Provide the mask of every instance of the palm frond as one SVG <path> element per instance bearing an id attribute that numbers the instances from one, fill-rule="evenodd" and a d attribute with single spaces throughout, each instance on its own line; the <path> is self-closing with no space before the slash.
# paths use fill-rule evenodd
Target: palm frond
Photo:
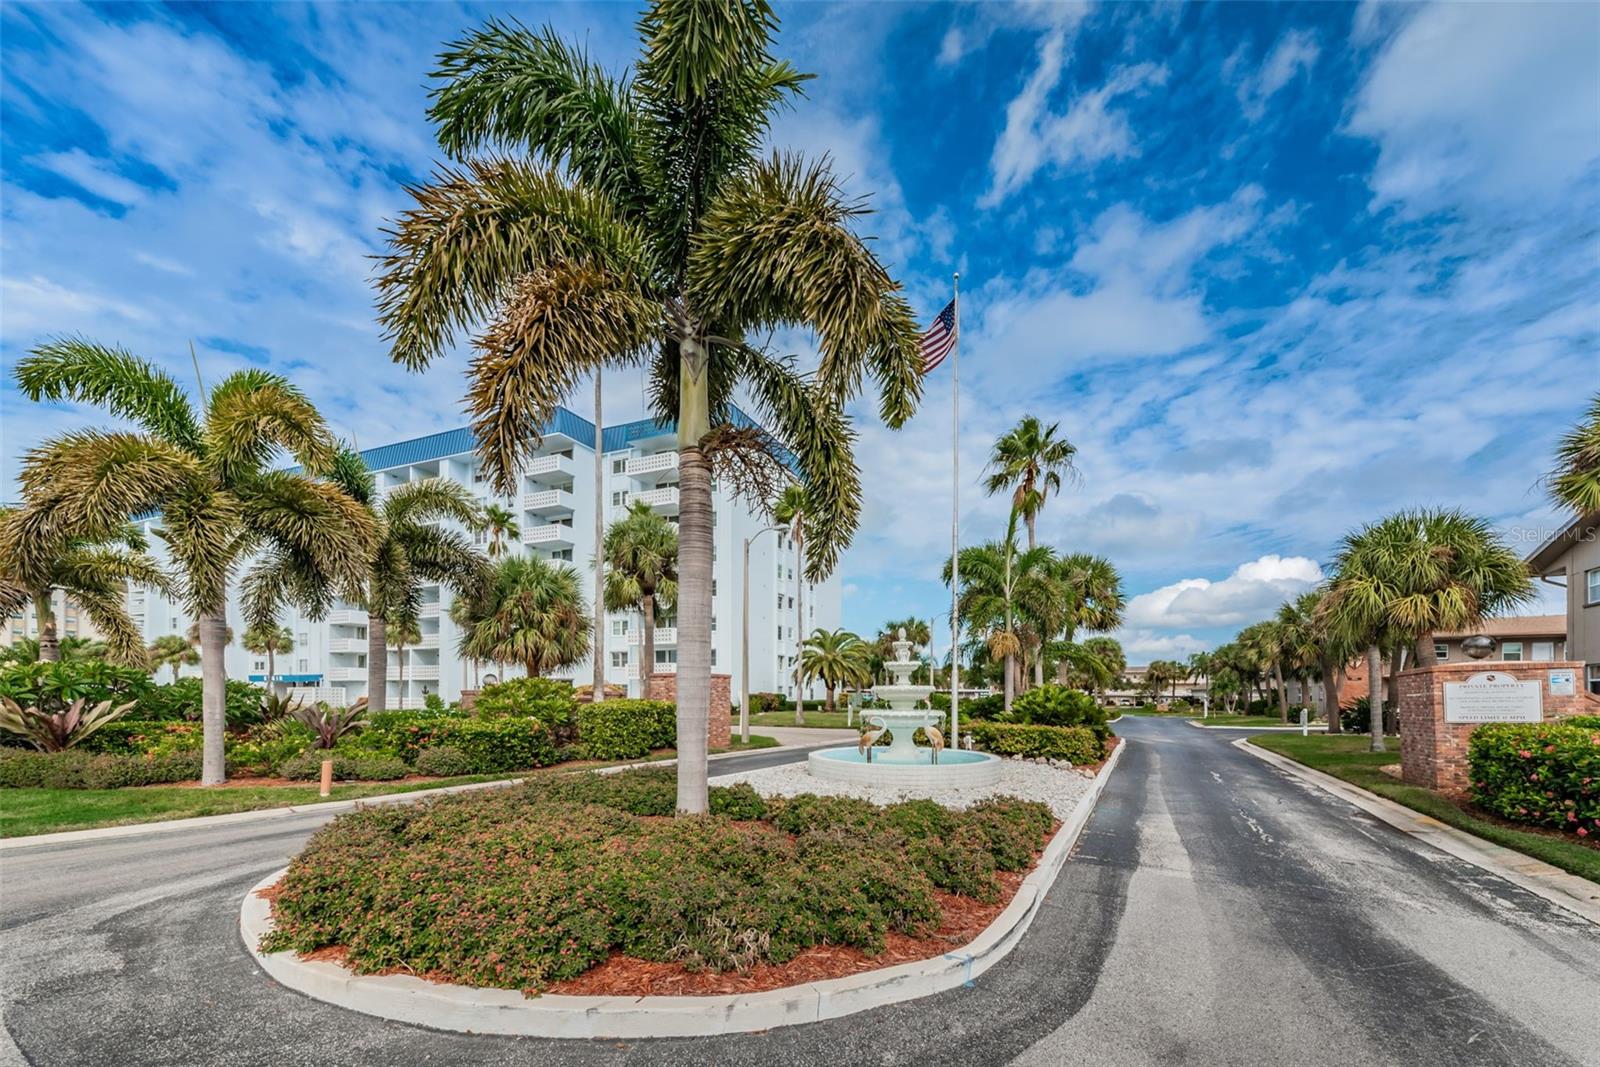
<path id="1" fill-rule="evenodd" d="M 375 475 L 367 466 L 360 453 L 352 446 L 341 443 L 323 477 L 328 481 L 338 486 L 357 503 L 370 506 L 374 504 L 377 496 Z"/>
<path id="2" fill-rule="evenodd" d="M 121 349 L 103 346 L 75 338 L 64 338 L 41 345 L 18 363 L 15 372 L 20 389 L 32 400 L 71 401 L 98 404 L 114 415 L 133 421 L 167 444 L 191 453 L 199 453 L 201 432 L 188 398 L 171 377 L 147 362 Z"/>
<path id="3" fill-rule="evenodd" d="M 285 472 L 275 472 L 255 479 L 238 494 L 245 523 L 264 537 L 312 560 L 330 583 L 343 588 L 361 585 L 366 579 L 368 562 L 378 536 L 371 510 L 353 500 L 336 485 Z"/>
<path id="4" fill-rule="evenodd" d="M 323 474 L 337 454 L 337 444 L 328 431 L 319 412 L 301 392 L 283 377 L 253 368 L 232 373 L 212 390 L 206 412 L 205 440 L 207 460 L 226 485 L 241 473 L 253 472 L 265 466 L 279 448 L 291 454 L 309 474 Z"/>
<path id="5" fill-rule="evenodd" d="M 25 454 L 20 482 L 29 513 L 19 524 L 29 535 L 18 539 L 33 544 L 49 543 L 69 535 L 100 540 L 122 529 L 130 517 L 161 508 L 173 491 L 189 491 L 204 483 L 203 469 L 192 454 L 166 441 L 129 433 L 89 430 L 64 434 Z"/>
<path id="6" fill-rule="evenodd" d="M 1547 480 L 1552 497 L 1579 515 L 1586 515 L 1600 511 L 1600 392 L 1591 397 L 1584 419 L 1562 438 L 1557 451 L 1557 466 Z"/>

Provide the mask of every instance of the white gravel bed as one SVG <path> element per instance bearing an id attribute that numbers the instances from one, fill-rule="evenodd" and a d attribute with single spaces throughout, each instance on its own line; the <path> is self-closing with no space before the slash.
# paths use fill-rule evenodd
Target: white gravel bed
<path id="1" fill-rule="evenodd" d="M 712 784 L 721 786 L 746 781 L 759 793 L 766 796 L 791 796 L 805 793 L 853 796 L 883 805 L 909 799 L 929 798 L 951 808 L 964 808 L 976 801 L 991 796 L 1005 795 L 1044 802 L 1063 820 L 1072 813 L 1088 790 L 1093 779 L 1079 770 L 1023 761 L 1004 760 L 1000 782 L 993 786 L 978 788 L 954 788 L 932 792 L 907 790 L 894 786 L 864 785 L 816 778 L 809 773 L 804 763 L 787 765 L 717 777 Z"/>

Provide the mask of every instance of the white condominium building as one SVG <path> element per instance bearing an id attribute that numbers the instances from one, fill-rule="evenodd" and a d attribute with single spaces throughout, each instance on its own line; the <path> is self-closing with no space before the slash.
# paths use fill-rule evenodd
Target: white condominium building
<path id="1" fill-rule="evenodd" d="M 593 591 L 594 527 L 594 428 L 592 423 L 561 407 L 546 429 L 541 446 L 522 468 L 516 498 L 500 498 L 480 472 L 471 430 L 461 428 L 363 451 L 381 492 L 410 481 L 444 477 L 468 487 L 484 504 L 495 503 L 516 514 L 521 542 L 508 550 L 566 563 L 578 571 L 586 600 Z M 750 690 L 795 694 L 795 660 L 805 632 L 841 625 L 840 581 L 836 575 L 818 585 L 805 584 L 805 621 L 797 627 L 795 600 L 801 583 L 792 540 L 778 531 L 756 538 L 750 558 Z M 367 694 L 367 614 L 359 606 L 341 603 L 319 621 L 289 609 L 281 620 L 294 636 L 294 651 L 277 657 L 275 669 L 281 684 L 318 690 L 318 697 L 345 704 Z M 460 632 L 448 617 L 453 592 L 434 584 L 422 587 L 421 643 L 389 654 L 387 706 L 420 707 L 431 692 L 448 701 L 488 681 L 494 665 L 474 665 L 456 652 Z M 641 500 L 675 523 L 679 496 L 675 426 L 643 419 L 603 429 L 604 508 L 608 523 L 621 517 L 628 503 Z M 741 590 L 743 541 L 770 523 L 721 484 L 714 483 L 714 534 L 712 652 L 713 672 L 732 674 L 732 692 L 740 691 Z M 607 682 L 642 696 L 642 615 L 619 611 L 606 616 L 604 648 Z M 128 603 L 148 638 L 186 632 L 192 621 L 178 604 L 150 589 L 134 588 Z M 236 639 L 227 652 L 228 677 L 264 682 L 268 661 L 237 644 L 244 627 L 236 587 L 227 609 Z M 676 671 L 677 634 L 673 612 L 658 610 L 655 634 L 655 673 Z M 558 674 L 581 685 L 593 680 L 588 660 Z M 807 698 L 821 698 L 822 687 L 808 686 Z M 147 526 L 159 526 L 159 516 L 143 519 Z M 152 537 L 153 550 L 160 553 L 162 541 Z"/>

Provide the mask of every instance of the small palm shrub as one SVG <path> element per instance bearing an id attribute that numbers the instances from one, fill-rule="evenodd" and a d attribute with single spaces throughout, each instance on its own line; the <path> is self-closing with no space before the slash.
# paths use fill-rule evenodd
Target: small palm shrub
<path id="1" fill-rule="evenodd" d="M 577 702 L 573 688 L 570 683 L 554 679 L 531 677 L 512 679 L 484 688 L 477 698 L 472 714 L 485 719 L 510 716 L 529 717 L 542 724 L 560 744 L 571 739 Z"/>
<path id="2" fill-rule="evenodd" d="M 1080 726 L 1088 728 L 1104 741 L 1109 739 L 1110 731 L 1105 722 L 1104 712 L 1088 693 L 1060 685 L 1048 684 L 1030 690 L 1014 700 L 1012 711 L 1006 721 L 1034 725 L 1063 727 Z"/>
<path id="3" fill-rule="evenodd" d="M 22 707 L 9 697 L 0 697 L 0 728 L 21 738 L 38 750 L 45 752 L 62 752 L 75 746 L 109 723 L 128 714 L 137 705 L 134 700 L 115 707 L 109 699 L 87 708 L 86 698 L 80 697 L 61 710 L 51 712 L 42 710 L 37 706 Z"/>

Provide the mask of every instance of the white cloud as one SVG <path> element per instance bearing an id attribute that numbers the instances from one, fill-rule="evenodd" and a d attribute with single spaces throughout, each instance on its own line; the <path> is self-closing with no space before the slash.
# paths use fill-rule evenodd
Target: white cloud
<path id="1" fill-rule="evenodd" d="M 1122 628 L 1108 635 L 1118 641 L 1123 650 L 1126 661 L 1130 666 L 1144 665 L 1155 659 L 1186 659 L 1190 654 L 1209 648 L 1211 643 L 1187 633 L 1175 634 L 1163 634 L 1148 629 Z"/>
<path id="2" fill-rule="evenodd" d="M 941 42 L 940 50 L 937 61 L 940 66 L 950 66 L 958 63 L 965 53 L 965 38 L 961 28 L 957 26 L 951 26 L 946 32 Z"/>
<path id="3" fill-rule="evenodd" d="M 991 162 L 993 178 L 989 191 L 980 199 L 980 206 L 994 206 L 1025 184 L 1044 166 L 1065 167 L 1136 156 L 1139 150 L 1126 115 L 1111 106 L 1117 98 L 1166 83 L 1167 68 L 1148 62 L 1117 69 L 1101 87 L 1077 95 L 1063 113 L 1052 112 L 1048 99 L 1060 84 L 1068 59 L 1069 33 L 1059 28 L 1045 36 L 1039 51 L 1039 63 L 1017 96 L 1007 105 L 1005 126 L 995 146 Z"/>
<path id="4" fill-rule="evenodd" d="M 30 161 L 65 178 L 97 197 L 126 206 L 136 204 L 144 200 L 149 192 L 147 188 L 120 175 L 106 161 L 95 158 L 79 147 L 66 152 L 50 153 L 35 157 Z"/>
<path id="5" fill-rule="evenodd" d="M 1398 200 L 1412 210 L 1425 211 L 1465 201 L 1516 201 L 1526 197 L 1553 198 L 1600 159 L 1600 62 L 1596 62 L 1596 42 L 1600 40 L 1600 5 L 1552 4 L 1439 4 L 1422 8 L 1394 34 L 1371 65 L 1348 122 L 1349 132 L 1377 140 L 1381 154 L 1369 181 L 1379 204 Z"/>
<path id="6" fill-rule="evenodd" d="M 1299 74 L 1311 71 L 1320 53 L 1315 36 L 1307 31 L 1291 30 L 1282 36 L 1256 72 L 1240 79 L 1235 88 L 1244 114 L 1253 122 L 1263 117 L 1270 99 Z"/>
<path id="7" fill-rule="evenodd" d="M 1324 578 L 1319 564 L 1307 557 L 1268 555 L 1240 565 L 1227 578 L 1214 582 L 1204 578 L 1186 578 L 1130 599 L 1124 615 L 1129 626 L 1152 628 L 1185 627 L 1216 627 L 1246 624 L 1266 617 L 1287 599 L 1314 587 Z"/>

